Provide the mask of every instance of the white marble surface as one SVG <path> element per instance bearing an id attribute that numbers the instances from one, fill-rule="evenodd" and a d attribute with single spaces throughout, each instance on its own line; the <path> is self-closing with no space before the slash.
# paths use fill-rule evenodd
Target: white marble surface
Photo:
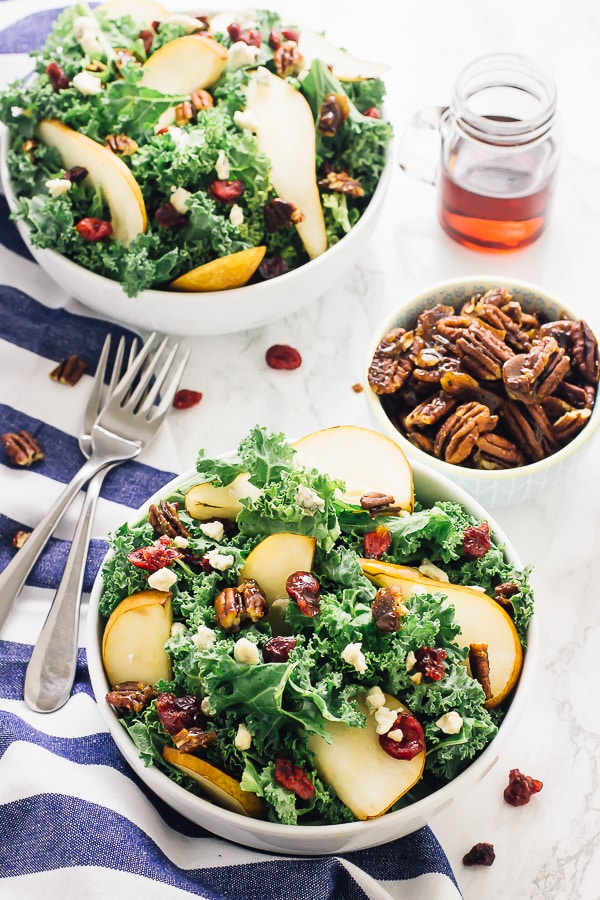
<path id="1" fill-rule="evenodd" d="M 371 424 L 364 395 L 353 392 L 352 385 L 362 380 L 368 339 L 380 320 L 404 298 L 440 279 L 478 273 L 514 276 L 543 285 L 592 322 L 599 320 L 600 186 L 600 7 L 592 0 L 505 0 L 501 2 L 422 0 L 418 3 L 297 0 L 279 5 L 292 16 L 325 27 L 332 38 L 364 55 L 391 62 L 388 109 L 399 133 L 419 106 L 446 103 L 456 74 L 468 60 L 492 50 L 517 51 L 534 57 L 555 76 L 564 128 L 564 146 L 549 228 L 534 246 L 510 255 L 492 255 L 470 251 L 450 241 L 436 222 L 434 189 L 409 179 L 396 169 L 382 220 L 374 237 L 338 288 L 297 314 L 265 328 L 220 338 L 193 339 L 185 386 L 204 392 L 200 406 L 171 416 L 171 430 L 176 452 L 172 468 L 181 471 L 193 465 L 199 446 L 214 454 L 231 449 L 255 422 L 294 436 L 335 423 Z M 600 468 L 597 464 L 600 440 L 597 435 L 589 454 L 558 484 L 530 503 L 490 510 L 510 537 L 523 561 L 534 565 L 539 639 L 538 675 L 523 716 L 504 745 L 497 765 L 484 781 L 430 822 L 447 853 L 466 900 L 528 898 L 592 900 L 600 896 L 600 789 L 598 773 L 600 718 L 595 691 L 600 635 L 600 614 L 596 586 L 600 581 Z M 515 767 L 543 781 L 544 787 L 528 806 L 514 810 L 501 799 L 509 769 Z M 273 343 L 290 343 L 302 353 L 303 366 L 294 372 L 271 371 L 264 363 L 264 351 Z M 463 854 L 477 841 L 493 842 L 497 860 L 491 868 L 466 869 L 461 862 Z M 21 15 L 51 3 L 10 0 L 0 4 L 0 17 Z"/>

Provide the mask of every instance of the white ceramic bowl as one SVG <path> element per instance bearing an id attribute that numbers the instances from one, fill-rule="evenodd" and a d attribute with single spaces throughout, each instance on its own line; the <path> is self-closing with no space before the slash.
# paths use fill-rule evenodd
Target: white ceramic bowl
<path id="1" fill-rule="evenodd" d="M 217 292 L 186 292 L 146 290 L 134 297 L 128 297 L 118 282 L 96 274 L 52 250 L 37 248 L 31 244 L 28 227 L 21 222 L 16 222 L 20 234 L 36 261 L 60 287 L 83 304 L 103 316 L 131 326 L 173 335 L 200 336 L 232 333 L 263 326 L 289 315 L 322 296 L 341 282 L 366 247 L 377 223 L 390 181 L 393 151 L 390 146 L 386 165 L 379 183 L 364 213 L 349 233 L 320 256 L 281 276 L 259 283 Z M 3 126 L 0 132 L 0 178 L 11 212 L 19 205 L 12 189 L 7 166 L 8 134 Z"/>
<path id="2" fill-rule="evenodd" d="M 596 402 L 592 414 L 587 424 L 570 443 L 543 460 L 520 467 L 503 470 L 479 470 L 448 463 L 415 447 L 394 425 L 384 410 L 380 398 L 368 385 L 367 372 L 375 351 L 382 337 L 391 329 L 398 326 L 410 329 L 421 312 L 439 303 L 459 307 L 474 294 L 496 287 L 503 287 L 512 292 L 528 311 L 541 311 L 548 320 L 566 317 L 573 319 L 585 318 L 597 337 L 600 333 L 600 329 L 596 323 L 570 309 L 560 300 L 539 287 L 528 282 L 503 276 L 484 275 L 458 278 L 431 285 L 396 309 L 377 327 L 368 350 L 365 367 L 365 393 L 370 410 L 379 429 L 398 443 L 412 461 L 417 461 L 453 481 L 486 506 L 497 507 L 525 501 L 537 495 L 567 469 L 575 455 L 588 448 L 600 424 L 600 402 Z"/>
<path id="3" fill-rule="evenodd" d="M 105 695 L 110 688 L 104 672 L 101 655 L 103 625 L 97 610 L 103 586 L 100 574 L 93 588 L 88 612 L 87 655 L 91 682 L 103 718 L 120 751 L 138 777 L 163 801 L 190 820 L 217 835 L 248 847 L 264 851 L 298 855 L 326 855 L 358 850 L 392 841 L 423 826 L 430 817 L 484 777 L 498 761 L 500 747 L 516 721 L 524 704 L 535 666 L 535 620 L 529 628 L 527 649 L 519 682 L 512 695 L 512 702 L 496 736 L 476 760 L 454 780 L 436 792 L 406 808 L 369 821 L 357 821 L 349 824 L 314 826 L 290 826 L 252 819 L 219 807 L 189 792 L 169 779 L 167 775 L 153 767 L 146 767 L 111 706 L 105 702 Z M 413 469 L 416 497 L 428 505 L 440 499 L 452 500 L 463 504 L 473 515 L 488 521 L 499 542 L 506 545 L 507 558 L 521 569 L 522 565 L 507 537 L 489 514 L 461 489 L 428 467 L 415 462 Z M 147 501 L 143 508 L 130 519 L 133 524 L 146 515 L 149 504 L 167 496 L 176 488 L 193 479 L 195 473 L 190 472 L 176 479 Z"/>

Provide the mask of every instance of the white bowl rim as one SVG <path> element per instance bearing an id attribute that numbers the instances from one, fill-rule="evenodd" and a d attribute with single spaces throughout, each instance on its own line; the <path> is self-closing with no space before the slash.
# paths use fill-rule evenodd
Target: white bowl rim
<path id="1" fill-rule="evenodd" d="M 379 425 L 410 454 L 411 460 L 417 460 L 434 468 L 447 477 L 457 477 L 476 480 L 481 483 L 510 481 L 516 478 L 534 476 L 565 461 L 592 437 L 600 425 L 600 399 L 597 395 L 592 414 L 586 426 L 567 444 L 551 455 L 543 459 L 520 467 L 494 470 L 474 469 L 450 463 L 432 456 L 411 443 L 393 424 L 384 411 L 379 396 L 370 387 L 365 377 L 367 402 Z M 572 310 L 557 297 L 538 285 L 520 278 L 486 274 L 482 275 L 468 275 L 438 281 L 414 294 L 393 312 L 388 314 L 379 322 L 369 346 L 365 371 L 367 372 L 376 349 L 383 335 L 393 327 L 401 316 L 402 311 L 418 305 L 420 301 L 431 295 L 454 289 L 473 282 L 518 289 L 536 294 L 564 311 L 568 318 L 578 320 Z M 596 335 L 600 335 L 600 327 L 590 325 Z"/>
<path id="2" fill-rule="evenodd" d="M 537 642 L 535 616 L 529 626 L 521 673 L 512 695 L 511 702 L 495 737 L 462 773 L 450 782 L 427 796 L 406 807 L 372 820 L 323 825 L 286 825 L 250 818 L 217 806 L 200 796 L 191 793 L 154 766 L 145 767 L 133 742 L 120 724 L 116 714 L 103 698 L 109 689 L 102 663 L 98 635 L 99 624 L 98 605 L 103 587 L 100 567 L 89 599 L 86 647 L 91 684 L 102 717 L 118 748 L 137 775 L 165 802 L 186 817 L 212 831 L 210 822 L 218 823 L 213 833 L 227 837 L 227 827 L 242 829 L 259 839 L 261 847 L 297 855 L 319 855 L 321 851 L 305 851 L 297 845 L 303 838 L 324 841 L 347 841 L 364 833 L 364 841 L 353 845 L 352 849 L 363 848 L 387 842 L 408 832 L 402 827 L 409 821 L 412 831 L 426 822 L 426 817 L 451 802 L 458 789 L 484 777 L 499 759 L 498 751 L 509 729 L 517 721 L 523 710 L 534 673 Z M 524 568 L 514 547 L 501 527 L 479 502 L 451 480 L 417 461 L 410 461 L 415 480 L 434 478 L 443 493 L 464 504 L 475 516 L 488 521 L 498 543 L 505 546 L 506 556 L 520 568 Z M 151 497 L 128 520 L 130 524 L 136 523 L 145 515 L 148 506 L 194 478 L 196 471 L 192 469 L 173 479 Z M 192 804 L 206 816 L 194 818 L 183 810 Z M 393 833 L 394 822 L 398 824 L 398 834 Z"/>

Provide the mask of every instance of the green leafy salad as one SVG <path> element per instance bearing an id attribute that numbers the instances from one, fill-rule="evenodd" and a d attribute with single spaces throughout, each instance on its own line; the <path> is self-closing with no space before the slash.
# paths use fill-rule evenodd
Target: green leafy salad
<path id="1" fill-rule="evenodd" d="M 156 766 L 189 790 L 202 795 L 208 779 L 251 801 L 244 810 L 284 824 L 333 824 L 368 818 L 409 804 L 453 780 L 486 746 L 496 733 L 516 682 L 534 604 L 528 571 L 511 565 L 488 527 L 455 502 L 441 500 L 426 508 L 417 499 L 401 510 L 392 497 L 369 491 L 356 502 L 345 483 L 307 465 L 298 445 L 257 426 L 241 442 L 236 455 L 211 460 L 200 451 L 195 478 L 149 507 L 147 516 L 137 524 L 120 526 L 111 537 L 112 553 L 104 564 L 99 613 L 104 622 L 103 661 L 111 689 L 107 697 L 146 764 Z M 356 736 L 356 748 L 370 727 L 382 764 L 396 766 L 400 784 L 375 812 L 363 811 L 362 798 L 354 800 L 336 780 L 337 754 L 327 762 L 325 750 L 343 733 Z M 494 629 L 470 647 L 460 640 L 466 613 L 459 610 L 461 591 L 468 601 L 490 605 L 499 626 L 515 636 L 514 663 L 502 692 L 495 685 Z M 353 782 L 366 784 L 376 765 L 370 750 L 363 763 L 357 750 Z M 141 629 L 158 648 L 145 659 L 150 669 L 136 669 Z M 336 428 L 315 433 L 325 443 Z M 405 784 L 401 772 L 413 766 Z M 144 615 L 150 605 L 157 619 Z M 487 665 L 474 665 L 483 654 Z"/>
<path id="2" fill-rule="evenodd" d="M 383 78 L 340 74 L 316 54 L 334 47 L 320 35 L 310 31 L 311 44 L 303 45 L 303 29 L 281 20 L 276 12 L 260 9 L 241 20 L 169 14 L 157 21 L 152 6 L 144 23 L 120 12 L 116 0 L 95 11 L 82 1 L 60 13 L 41 51 L 33 53 L 34 73 L 9 85 L 0 96 L 0 119 L 7 126 L 11 143 L 6 161 L 17 206 L 12 217 L 27 224 L 33 246 L 54 250 L 94 272 L 119 282 L 130 297 L 145 289 L 219 289 L 229 281 L 172 283 L 209 263 L 258 247 L 263 252 L 239 283 L 276 277 L 305 263 L 342 239 L 359 220 L 380 181 L 393 128 L 382 116 Z M 267 110 L 262 96 L 270 80 L 284 81 L 303 108 L 291 114 L 288 94 Z"/>

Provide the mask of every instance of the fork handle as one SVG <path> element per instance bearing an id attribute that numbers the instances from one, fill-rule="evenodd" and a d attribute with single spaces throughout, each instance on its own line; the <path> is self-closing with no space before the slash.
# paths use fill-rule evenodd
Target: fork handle
<path id="1" fill-rule="evenodd" d="M 30 535 L 26 542 L 0 574 L 0 630 L 9 613 L 13 603 L 28 575 L 61 519 L 79 491 L 96 472 L 115 461 L 113 457 L 99 456 L 86 461 Z"/>
<path id="2" fill-rule="evenodd" d="M 34 711 L 44 713 L 57 711 L 69 698 L 75 677 L 77 664 L 79 612 L 85 567 L 94 514 L 102 483 L 111 466 L 107 466 L 96 474 L 89 482 L 62 578 L 45 622 L 32 653 L 26 672 L 24 686 L 24 701 Z"/>

